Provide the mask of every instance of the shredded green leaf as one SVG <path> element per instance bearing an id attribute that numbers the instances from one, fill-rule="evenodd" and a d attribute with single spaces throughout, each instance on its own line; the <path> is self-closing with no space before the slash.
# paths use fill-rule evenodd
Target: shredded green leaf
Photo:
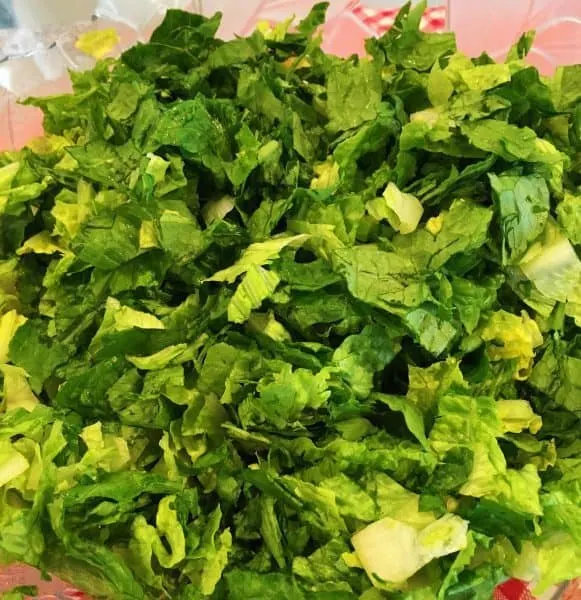
<path id="1" fill-rule="evenodd" d="M 101 599 L 489 600 L 496 584 L 513 575 L 535 580 L 538 591 L 581 574 L 581 282 L 581 66 L 561 67 L 553 78 L 542 77 L 523 60 L 533 40 L 527 33 L 500 65 L 485 55 L 473 60 L 456 51 L 454 35 L 420 32 L 425 2 L 403 8 L 389 33 L 367 42 L 367 56 L 342 59 L 323 53 L 318 32 L 327 7 L 319 3 L 300 24 L 286 23 L 226 42 L 215 37 L 221 20 L 171 9 L 150 39 L 84 73 L 72 73 L 73 94 L 27 100 L 44 111 L 46 135 L 20 151 L 0 153 L 0 563 L 26 563 L 63 578 Z M 96 38 L 84 44 L 93 54 L 103 52 Z"/>

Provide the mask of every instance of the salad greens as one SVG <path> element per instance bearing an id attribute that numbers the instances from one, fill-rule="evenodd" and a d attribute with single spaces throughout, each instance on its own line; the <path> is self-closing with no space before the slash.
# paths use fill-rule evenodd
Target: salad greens
<path id="1" fill-rule="evenodd" d="M 367 42 L 368 57 L 336 58 L 321 51 L 319 31 L 327 5 L 319 3 L 300 24 L 263 25 L 249 37 L 225 42 L 214 37 L 221 20 L 172 10 L 150 39 L 84 73 L 72 73 L 73 94 L 26 101 L 44 110 L 46 135 L 17 152 L 0 153 L 0 562 L 24 562 L 69 580 L 99 598 L 354 600 L 488 600 L 495 585 L 511 575 L 535 581 L 539 590 L 581 574 L 581 259 L 581 66 L 562 67 L 548 79 L 524 61 L 534 36 L 526 33 L 500 65 L 485 54 L 473 60 L 456 51 L 454 35 L 420 33 L 419 24 L 426 3 L 403 7 L 391 32 Z"/>

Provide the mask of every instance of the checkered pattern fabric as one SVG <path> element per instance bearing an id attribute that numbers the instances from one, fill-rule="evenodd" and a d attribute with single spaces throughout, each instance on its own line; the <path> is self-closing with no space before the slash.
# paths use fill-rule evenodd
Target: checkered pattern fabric
<path id="1" fill-rule="evenodd" d="M 494 600 L 535 600 L 535 597 L 530 591 L 525 582 L 517 580 L 510 580 L 496 589 L 494 597 Z M 581 600 L 581 579 L 577 579 L 567 586 L 563 586 L 560 590 L 555 590 L 548 592 L 543 598 L 543 600 Z"/>
<path id="2" fill-rule="evenodd" d="M 510 580 L 509 582 L 497 587 L 494 597 L 494 600 L 535 600 L 526 583 L 518 580 Z"/>
<path id="3" fill-rule="evenodd" d="M 394 23 L 398 10 L 380 10 L 366 7 L 363 3 L 355 2 L 351 9 L 354 15 L 367 26 L 379 34 L 385 33 Z M 421 26 L 422 30 L 426 32 L 433 32 L 444 31 L 446 24 L 446 9 L 443 7 L 434 7 L 428 9 L 422 19 Z"/>

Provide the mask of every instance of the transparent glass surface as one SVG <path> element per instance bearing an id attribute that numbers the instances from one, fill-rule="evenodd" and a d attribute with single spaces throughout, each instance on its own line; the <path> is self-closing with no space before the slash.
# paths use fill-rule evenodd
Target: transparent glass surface
<path id="1" fill-rule="evenodd" d="M 534 64 L 545 74 L 549 74 L 559 65 L 581 63 L 581 0 L 450 0 L 449 13 L 450 28 L 457 33 L 459 47 L 471 55 L 476 55 L 485 50 L 495 58 L 500 59 L 505 55 L 513 41 L 524 31 L 536 30 L 537 35 L 529 57 L 530 62 Z"/>
<path id="2" fill-rule="evenodd" d="M 13 27 L 0 29 L 0 149 L 18 148 L 42 131 L 40 110 L 19 105 L 17 99 L 33 95 L 46 95 L 65 92 L 70 89 L 67 71 L 88 68 L 93 61 L 74 46 L 78 35 L 88 30 L 115 27 L 121 40 L 112 52 L 116 54 L 136 42 L 147 38 L 167 7 L 175 7 L 211 14 L 220 11 L 224 14 L 219 35 L 225 38 L 251 33 L 259 20 L 278 21 L 294 14 L 298 18 L 305 16 L 315 2 L 308 0 L 75 0 L 75 11 L 71 15 L 67 9 L 72 0 L 12 0 L 14 8 L 11 17 Z M 398 9 L 402 3 L 397 0 L 369 0 L 369 5 L 352 0 L 331 0 L 324 35 L 324 50 L 340 55 L 363 52 L 365 38 L 386 32 L 391 25 Z M 445 0 L 431 0 L 424 24 L 427 30 L 444 30 L 446 22 Z M 4 23 L 8 24 L 8 0 L 0 0 L 0 5 L 4 11 Z M 53 10 L 52 16 L 48 9 L 49 5 Z"/>
<path id="3" fill-rule="evenodd" d="M 67 69 L 82 69 L 90 66 L 91 60 L 75 48 L 75 40 L 83 30 L 116 27 L 121 40 L 113 52 L 118 53 L 138 40 L 146 39 L 166 8 L 177 7 L 211 14 L 220 9 L 224 15 L 220 35 L 227 37 L 248 34 L 259 20 L 277 21 L 290 15 L 303 16 L 313 4 L 312 0 L 75 0 L 0 0 L 0 148 L 15 148 L 42 131 L 39 111 L 16 104 L 16 99 L 32 95 L 44 95 L 68 91 Z M 430 0 L 425 26 L 429 30 L 442 29 L 446 24 L 457 33 L 459 48 L 471 56 L 486 51 L 496 58 L 502 58 L 512 43 L 524 30 L 537 29 L 537 35 L 529 60 L 547 74 L 560 64 L 581 63 L 581 0 Z M 395 0 L 366 0 L 363 4 L 353 0 L 331 0 L 324 44 L 325 50 L 341 55 L 362 51 L 364 38 L 382 33 L 392 24 L 394 13 L 402 2 Z"/>
<path id="4" fill-rule="evenodd" d="M 201 13 L 201 3 L 197 0 L 17 0 L 9 7 L 6 0 L 0 0 L 0 67 L 0 149 L 10 149 L 19 147 L 32 137 L 42 133 L 41 114 L 37 108 L 21 106 L 16 100 L 30 96 L 40 96 L 67 92 L 70 88 L 68 70 L 82 70 L 91 67 L 95 60 L 75 47 L 75 43 L 79 35 L 87 31 L 114 28 L 119 36 L 119 42 L 110 53 L 115 55 L 139 41 L 147 40 L 151 32 L 160 21 L 168 8 L 180 8 Z"/>

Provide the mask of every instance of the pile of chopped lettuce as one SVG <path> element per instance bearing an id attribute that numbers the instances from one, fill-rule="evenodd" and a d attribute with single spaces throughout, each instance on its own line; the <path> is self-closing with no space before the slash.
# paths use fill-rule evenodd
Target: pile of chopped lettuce
<path id="1" fill-rule="evenodd" d="M 367 57 L 342 59 L 323 53 L 318 32 L 327 7 L 320 3 L 301 24 L 265 25 L 248 37 L 225 42 L 215 38 L 220 20 L 172 10 L 150 39 L 84 73 L 71 73 L 74 94 L 27 101 L 44 110 L 46 135 L 19 151 L 0 153 L 0 563 L 22 562 L 60 576 L 101 599 L 488 600 L 495 585 L 511 575 L 534 581 L 538 591 L 581 574 L 581 137 L 581 65 L 561 68 L 548 79 L 524 61 L 534 36 L 526 33 L 500 64 L 485 54 L 473 60 L 456 51 L 454 34 L 424 34 L 418 29 L 425 3 L 404 7 L 390 33 L 367 42 Z"/>

